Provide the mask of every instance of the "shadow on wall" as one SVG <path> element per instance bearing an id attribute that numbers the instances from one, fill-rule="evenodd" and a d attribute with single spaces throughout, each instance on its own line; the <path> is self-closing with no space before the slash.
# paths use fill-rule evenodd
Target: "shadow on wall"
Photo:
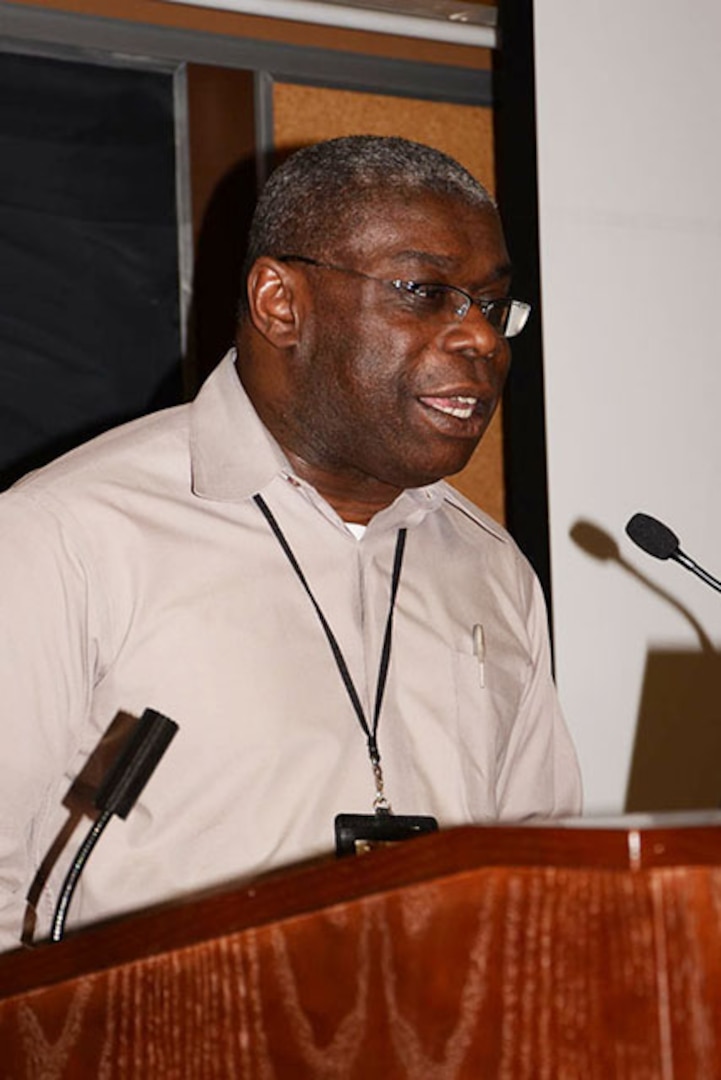
<path id="1" fill-rule="evenodd" d="M 652 650 L 647 657 L 625 806 L 625 812 L 658 811 L 721 807 L 721 710 L 718 705 L 721 685 L 721 653 L 717 652 L 703 628 L 690 611 L 673 596 L 624 560 L 614 539 L 603 529 L 588 521 L 579 521 L 571 528 L 570 537 L 587 554 L 600 560 L 614 562 L 677 610 L 692 627 L 699 641 L 698 650 Z"/>
<path id="2" fill-rule="evenodd" d="M 711 808 L 721 807 L 721 719 L 719 705 L 719 688 L 721 684 L 721 652 L 652 650 L 647 657 L 626 801 L 627 812 Z"/>
<path id="3" fill-rule="evenodd" d="M 255 207 L 257 166 L 254 157 L 240 160 L 221 180 L 214 191 L 204 215 L 197 242 L 188 330 L 189 354 L 187 369 L 187 393 L 190 398 L 234 342 L 243 268 L 251 219 Z"/>

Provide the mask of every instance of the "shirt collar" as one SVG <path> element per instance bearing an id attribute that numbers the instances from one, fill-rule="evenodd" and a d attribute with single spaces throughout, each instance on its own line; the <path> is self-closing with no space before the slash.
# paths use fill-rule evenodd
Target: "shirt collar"
<path id="1" fill-rule="evenodd" d="M 244 389 L 235 369 L 236 350 L 231 350 L 206 381 L 190 407 L 190 447 L 193 493 L 202 498 L 232 502 L 245 500 L 266 487 L 274 477 L 290 468 L 279 446 L 261 422 Z"/>

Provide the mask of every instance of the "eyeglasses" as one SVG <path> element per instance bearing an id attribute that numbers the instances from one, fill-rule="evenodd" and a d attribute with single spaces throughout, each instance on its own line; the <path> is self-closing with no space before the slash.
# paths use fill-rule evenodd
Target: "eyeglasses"
<path id="1" fill-rule="evenodd" d="M 455 322 L 462 322 L 474 304 L 496 332 L 505 338 L 515 337 L 524 329 L 531 311 L 531 304 L 509 297 L 489 298 L 474 297 L 459 287 L 443 283 L 410 281 L 399 279 L 383 279 L 352 269 L 324 262 L 303 255 L 285 255 L 278 257 L 280 262 L 298 262 L 321 269 L 333 271 L 357 277 L 391 287 L 408 300 L 417 314 L 424 318 Z"/>

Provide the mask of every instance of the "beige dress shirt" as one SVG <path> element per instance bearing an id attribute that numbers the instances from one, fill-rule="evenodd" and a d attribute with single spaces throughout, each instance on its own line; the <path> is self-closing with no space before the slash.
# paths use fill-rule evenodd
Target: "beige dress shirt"
<path id="1" fill-rule="evenodd" d="M 0 685 L 2 696 L 0 779 L 0 949 L 17 945 L 28 889 L 44 859 L 51 868 L 36 898 L 38 935 L 46 933 L 66 868 L 91 823 L 84 806 L 110 757 L 96 746 L 107 729 L 122 734 L 124 721 L 152 707 L 178 722 L 179 732 L 126 822 L 114 817 L 85 869 L 68 924 L 87 922 L 221 882 L 241 879 L 332 850 L 337 812 L 371 813 L 374 787 L 365 739 L 314 609 L 252 497 L 260 491 L 275 514 L 339 643 L 368 716 L 372 714 L 398 528 L 408 528 L 406 550 L 397 600 L 389 675 L 378 735 L 388 797 L 396 813 L 435 815 L 441 826 L 579 812 L 579 770 L 551 680 L 546 617 L 541 592 L 530 567 L 507 533 L 445 483 L 406 492 L 375 517 L 358 540 L 313 488 L 298 479 L 253 410 L 228 355 L 192 403 L 117 428 L 32 475 L 0 498 L 0 549 L 4 570 L 0 601 Z M 482 626 L 485 651 L 482 668 L 474 644 L 474 626 Z"/>

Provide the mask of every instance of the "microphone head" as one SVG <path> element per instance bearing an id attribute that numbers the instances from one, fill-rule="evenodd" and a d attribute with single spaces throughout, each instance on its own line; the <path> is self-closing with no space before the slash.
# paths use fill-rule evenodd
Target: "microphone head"
<path id="1" fill-rule="evenodd" d="M 636 513 L 631 517 L 626 525 L 626 532 L 630 539 L 647 553 L 659 559 L 664 560 L 674 556 L 679 549 L 679 539 L 666 525 L 654 518 L 643 513 Z"/>

